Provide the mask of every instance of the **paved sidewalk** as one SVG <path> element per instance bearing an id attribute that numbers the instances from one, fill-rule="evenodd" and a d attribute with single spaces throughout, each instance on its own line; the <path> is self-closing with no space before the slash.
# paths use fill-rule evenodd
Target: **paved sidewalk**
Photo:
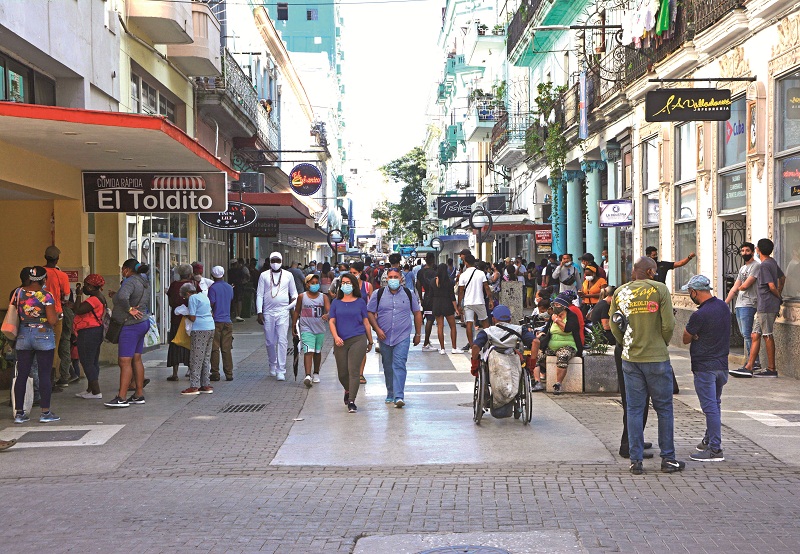
<path id="1" fill-rule="evenodd" d="M 536 531 L 555 544 L 551 551 L 619 552 L 797 552 L 800 541 L 800 469 L 797 464 L 798 425 L 775 426 L 775 417 L 754 417 L 743 412 L 768 413 L 793 424 L 800 382 L 785 379 L 731 380 L 723 395 L 725 463 L 704 465 L 690 462 L 685 473 L 669 475 L 657 472 L 655 460 L 645 461 L 646 475 L 630 476 L 626 461 L 617 456 L 622 410 L 615 396 L 536 394 L 533 425 L 525 429 L 519 421 L 488 419 L 477 429 L 471 418 L 471 392 L 461 391 L 469 382 L 466 356 L 412 351 L 410 383 L 421 387 L 407 394 L 408 408 L 397 410 L 384 404 L 376 355 L 369 354 L 367 394 L 359 401 L 359 414 L 345 413 L 331 358 L 323 365 L 322 383 L 308 391 L 299 380 L 280 383 L 266 375 L 261 335 L 253 321 L 237 325 L 235 381 L 215 383 L 215 394 L 186 398 L 176 394 L 187 382 L 167 383 L 163 352 L 148 355 L 147 405 L 112 411 L 72 396 L 79 388 L 54 396 L 54 408 L 65 420 L 54 425 L 26 424 L 28 430 L 115 424 L 125 426 L 99 446 L 16 448 L 0 453 L 0 492 L 7 500 L 0 512 L 5 529 L 2 552 L 67 551 L 350 553 L 401 551 L 398 544 L 443 544 L 429 534 L 477 533 L 464 538 L 510 545 Z M 678 455 L 687 460 L 705 425 L 696 407 L 687 360 L 676 350 L 673 362 L 682 390 L 674 402 Z M 260 412 L 222 413 L 233 404 L 264 404 Z M 103 391 L 112 391 L 117 373 L 103 368 Z M 0 424 L 0 439 L 16 428 L 7 417 Z M 646 437 L 655 441 L 656 416 L 652 414 Z M 424 394 L 425 387 L 444 388 L 436 394 Z M 47 514 L 44 526 L 36 515 Z"/>

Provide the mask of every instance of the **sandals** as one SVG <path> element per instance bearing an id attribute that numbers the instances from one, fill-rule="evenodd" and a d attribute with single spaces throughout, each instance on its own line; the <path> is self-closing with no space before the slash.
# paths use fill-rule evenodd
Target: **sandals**
<path id="1" fill-rule="evenodd" d="M 176 382 L 174 381 L 179 381 L 179 377 L 176 375 L 174 375 L 166 378 L 167 381 Z"/>
<path id="2" fill-rule="evenodd" d="M 0 451 L 2 451 L 12 447 L 13 446 L 17 443 L 17 439 L 13 439 L 8 441 L 0 440 Z"/>
<path id="3" fill-rule="evenodd" d="M 359 380 L 360 384 L 367 384 L 367 382 L 366 378 L 362 375 L 361 375 Z"/>

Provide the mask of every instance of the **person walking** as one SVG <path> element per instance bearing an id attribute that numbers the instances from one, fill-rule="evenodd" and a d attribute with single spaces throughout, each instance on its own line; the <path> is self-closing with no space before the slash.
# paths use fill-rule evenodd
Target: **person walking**
<path id="1" fill-rule="evenodd" d="M 673 374 L 669 359 L 668 345 L 671 339 L 675 323 L 670 293 L 664 284 L 654 280 L 657 269 L 656 261 L 649 257 L 641 257 L 633 266 L 632 281 L 618 287 L 614 294 L 610 308 L 611 319 L 610 328 L 616 339 L 622 346 L 622 361 L 628 409 L 628 427 L 631 473 L 639 475 L 644 472 L 642 463 L 644 450 L 643 429 L 643 420 L 648 393 L 658 417 L 658 439 L 661 458 L 661 471 L 669 473 L 684 470 L 685 463 L 675 459 L 672 387 Z"/>
<path id="2" fill-rule="evenodd" d="M 432 313 L 436 321 L 439 344 L 439 354 L 446 355 L 444 333 L 444 322 L 446 319 L 450 330 L 451 345 L 453 354 L 462 353 L 457 347 L 457 330 L 454 316 L 459 312 L 452 281 L 450 280 L 449 269 L 444 263 L 436 267 L 436 275 L 430 288 Z"/>
<path id="3" fill-rule="evenodd" d="M 334 353 L 339 381 L 344 389 L 344 402 L 350 413 L 357 413 L 357 407 L 355 403 L 360 383 L 360 369 L 367 352 L 371 350 L 373 342 L 366 305 L 361 295 L 357 276 L 343 272 L 336 300 L 331 303 L 329 325 L 334 341 Z"/>
<path id="4" fill-rule="evenodd" d="M 72 332 L 72 324 L 73 314 L 69 303 L 70 289 L 68 276 L 57 267 L 61 252 L 59 248 L 53 245 L 46 248 L 44 255 L 46 263 L 44 267 L 47 273 L 47 290 L 54 299 L 58 320 L 54 327 L 56 350 L 54 361 L 54 369 L 52 379 L 53 392 L 60 392 L 69 384 L 71 360 L 70 351 L 71 347 L 70 340 Z"/>
<path id="5" fill-rule="evenodd" d="M 208 296 L 212 311 L 214 322 L 214 335 L 211 354 L 211 370 L 210 381 L 220 381 L 220 353 L 222 357 L 223 371 L 227 381 L 233 381 L 233 363 L 232 359 L 233 327 L 230 310 L 233 297 L 233 287 L 224 280 L 224 268 L 220 266 L 214 266 L 211 271 L 214 281 L 208 290 Z"/>
<path id="6" fill-rule="evenodd" d="M 425 257 L 425 266 L 418 271 L 415 284 L 418 298 L 421 299 L 422 308 L 425 324 L 424 339 L 422 349 L 424 351 L 432 351 L 436 350 L 430 341 L 434 319 L 432 308 L 432 297 L 430 292 L 436 276 L 436 255 L 430 251 Z"/>
<path id="7" fill-rule="evenodd" d="M 771 255 L 774 249 L 774 244 L 770 239 L 762 238 L 757 243 L 757 252 L 761 261 L 757 275 L 757 310 L 751 336 L 752 343 L 749 359 L 745 367 L 729 372 L 736 377 L 777 377 L 775 354 L 775 343 L 773 334 L 774 324 L 783 301 L 782 294 L 786 279 L 784 274 L 775 260 Z M 764 340 L 768 364 L 767 368 L 754 372 L 755 362 L 758 358 L 762 336 Z"/>
<path id="8" fill-rule="evenodd" d="M 760 263 L 754 258 L 755 246 L 749 242 L 743 242 L 740 248 L 740 254 L 745 263 L 739 269 L 736 281 L 725 299 L 725 303 L 729 304 L 735 299 L 734 310 L 738 326 L 743 338 L 745 363 L 749 360 L 752 343 L 752 330 L 757 307 L 757 279 Z M 753 364 L 754 371 L 760 370 L 760 364 L 757 357 Z M 739 370 L 744 369 L 743 365 Z"/>
<path id="9" fill-rule="evenodd" d="M 84 301 L 75 306 L 74 328 L 77 332 L 77 346 L 79 358 L 88 382 L 86 391 L 77 393 L 76 397 L 87 399 L 102 399 L 99 383 L 99 358 L 105 332 L 103 321 L 107 307 L 107 302 L 102 292 L 102 288 L 105 284 L 104 278 L 98 274 L 90 274 L 84 280 L 83 292 L 86 296 Z"/>
<path id="10" fill-rule="evenodd" d="M 213 389 L 210 385 L 211 356 L 215 331 L 215 324 L 209 299 L 207 295 L 202 293 L 193 283 L 185 283 L 180 290 L 180 294 L 187 299 L 188 307 L 188 313 L 187 318 L 192 322 L 190 356 L 190 386 L 179 393 L 184 396 L 197 395 L 202 393 L 209 394 L 213 393 Z"/>
<path id="11" fill-rule="evenodd" d="M 188 306 L 187 300 L 180 294 L 180 290 L 183 285 L 187 283 L 195 284 L 193 277 L 193 270 L 191 266 L 187 264 L 179 264 L 176 268 L 176 272 L 178 276 L 178 280 L 171 283 L 166 293 L 170 310 L 170 328 L 168 334 L 167 366 L 171 366 L 173 370 L 173 375 L 167 378 L 168 381 L 178 381 L 179 366 L 182 364 L 189 367 L 190 363 L 190 350 L 172 342 L 177 333 L 184 317 L 174 311 L 179 306 Z"/>
<path id="12" fill-rule="evenodd" d="M 28 269 L 28 283 L 17 290 L 12 298 L 11 304 L 18 312 L 19 324 L 15 347 L 17 359 L 17 377 L 14 385 L 15 409 L 14 424 L 22 424 L 30 420 L 29 414 L 24 413 L 24 400 L 29 376 L 35 359 L 38 367 L 41 415 L 39 421 L 45 423 L 59 421 L 60 417 L 51 412 L 51 374 L 56 345 L 54 328 L 58 320 L 54 297 L 44 289 L 47 283 L 47 270 L 41 266 L 35 266 Z"/>
<path id="13" fill-rule="evenodd" d="M 291 317 L 290 311 L 294 308 L 298 294 L 295 284 L 294 276 L 289 271 L 282 269 L 282 255 L 278 252 L 271 252 L 269 259 L 269 269 L 263 272 L 259 278 L 256 297 L 258 323 L 264 327 L 265 340 L 268 358 L 270 376 L 274 376 L 279 381 L 285 381 L 285 371 L 288 343 L 288 336 Z"/>
<path id="14" fill-rule="evenodd" d="M 683 334 L 682 343 L 690 345 L 691 368 L 693 373 L 695 390 L 706 420 L 706 430 L 703 438 L 696 448 L 697 452 L 690 455 L 691 460 L 703 462 L 725 461 L 721 445 L 721 398 L 722 390 L 728 379 L 728 356 L 730 345 L 731 317 L 727 303 L 712 295 L 710 280 L 702 275 L 694 275 L 681 290 L 688 291 L 691 301 L 699 307 L 690 317 Z"/>
<path id="15" fill-rule="evenodd" d="M 387 285 L 376 292 L 370 300 L 367 309 L 369 321 L 378 337 L 387 393 L 385 403 L 394 403 L 395 407 L 401 408 L 405 405 L 404 392 L 407 372 L 406 365 L 411 342 L 412 318 L 414 329 L 413 343 L 415 347 L 420 343 L 422 316 L 417 296 L 401 285 L 401 269 L 391 266 L 387 271 Z"/>
<path id="16" fill-rule="evenodd" d="M 244 322 L 244 318 L 240 317 L 242 309 L 242 294 L 245 287 L 245 276 L 244 269 L 240 264 L 238 259 L 234 258 L 230 260 L 228 275 L 228 282 L 233 287 L 234 295 L 231 307 L 232 319 L 237 322 Z"/>
<path id="17" fill-rule="evenodd" d="M 113 322 L 122 325 L 119 336 L 118 347 L 118 362 L 120 369 L 120 386 L 118 396 L 103 405 L 110 408 L 125 408 L 132 404 L 144 404 L 146 399 L 143 395 L 144 381 L 144 368 L 141 356 L 144 346 L 144 339 L 150 327 L 149 316 L 151 309 L 151 287 L 148 277 L 149 265 L 139 263 L 136 259 L 128 259 L 123 264 L 121 269 L 123 281 L 119 289 L 114 296 L 114 304 L 111 317 Z M 129 398 L 125 398 L 133 376 L 136 390 Z"/>
<path id="18" fill-rule="evenodd" d="M 320 277 L 312 273 L 306 276 L 305 280 L 306 292 L 299 294 L 296 307 L 292 312 L 292 333 L 300 338 L 304 355 L 304 362 L 305 376 L 303 382 L 308 389 L 315 383 L 320 383 L 319 375 L 321 364 L 321 356 L 324 344 L 330 305 L 327 295 L 321 292 Z"/>
<path id="19" fill-rule="evenodd" d="M 458 304 L 461 308 L 466 325 L 467 344 L 461 351 L 471 352 L 473 341 L 473 327 L 476 316 L 481 328 L 488 328 L 489 324 L 486 303 L 486 299 L 491 298 L 491 293 L 485 273 L 475 267 L 476 259 L 471 253 L 465 256 L 465 269 L 459 278 L 458 287 Z"/>

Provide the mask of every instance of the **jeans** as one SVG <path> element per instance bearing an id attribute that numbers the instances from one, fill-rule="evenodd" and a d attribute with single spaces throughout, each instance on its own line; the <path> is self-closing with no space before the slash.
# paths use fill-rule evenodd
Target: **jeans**
<path id="1" fill-rule="evenodd" d="M 614 356 L 617 373 L 617 376 L 623 410 L 623 430 L 621 438 L 619 452 L 621 456 L 629 457 L 629 444 L 627 420 L 628 411 L 625 384 L 624 375 L 622 368 L 622 357 L 621 359 L 622 348 L 622 344 L 615 344 Z M 643 411 L 643 415 L 642 428 L 646 427 L 649 409 L 650 400 L 648 395 L 645 401 L 645 405 L 649 408 Z"/>
<path id="2" fill-rule="evenodd" d="M 739 329 L 744 338 L 744 348 L 745 360 L 749 359 L 752 342 L 751 336 L 756 309 L 755 307 L 735 307 L 735 313 Z"/>
<path id="3" fill-rule="evenodd" d="M 404 399 L 404 390 L 407 373 L 406 366 L 411 340 L 407 338 L 392 346 L 380 341 L 380 352 L 382 360 L 387 392 L 386 398 Z"/>
<path id="4" fill-rule="evenodd" d="M 706 432 L 705 437 L 712 449 L 721 449 L 721 396 L 722 390 L 728 379 L 728 374 L 727 370 L 718 369 L 718 370 L 694 371 L 694 386 L 703 412 L 706 418 Z"/>
<path id="5" fill-rule="evenodd" d="M 675 459 L 674 440 L 673 396 L 673 372 L 669 361 L 657 362 L 632 362 L 624 360 L 622 362 L 627 400 L 630 461 L 641 461 L 643 457 L 643 423 L 644 413 L 648 406 L 646 401 L 648 393 L 658 417 L 658 439 L 660 454 L 663 459 Z"/>
<path id="6" fill-rule="evenodd" d="M 43 411 L 47 411 L 50 406 L 52 387 L 50 379 L 55 351 L 55 331 L 49 325 L 41 327 L 24 324 L 20 324 L 16 345 L 17 369 L 17 379 L 14 390 L 16 406 L 20 407 L 24 405 L 24 398 L 27 385 L 27 379 L 36 360 L 37 370 L 39 380 L 40 400 Z"/>
<path id="7" fill-rule="evenodd" d="M 104 339 L 103 326 L 99 326 L 78 330 L 78 350 L 79 358 L 88 382 L 91 383 L 99 379 L 99 362 L 100 350 Z"/>

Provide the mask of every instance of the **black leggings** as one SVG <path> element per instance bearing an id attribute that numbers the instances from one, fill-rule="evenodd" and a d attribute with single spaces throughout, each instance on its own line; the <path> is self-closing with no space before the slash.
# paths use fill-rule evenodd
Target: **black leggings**
<path id="1" fill-rule="evenodd" d="M 40 404 L 43 412 L 49 411 L 52 391 L 51 378 L 52 366 L 55 354 L 55 350 L 16 350 L 17 362 L 17 376 L 14 389 L 16 408 L 18 412 L 23 412 L 24 400 L 27 384 L 35 355 L 38 366 L 39 386 L 41 399 Z"/>

